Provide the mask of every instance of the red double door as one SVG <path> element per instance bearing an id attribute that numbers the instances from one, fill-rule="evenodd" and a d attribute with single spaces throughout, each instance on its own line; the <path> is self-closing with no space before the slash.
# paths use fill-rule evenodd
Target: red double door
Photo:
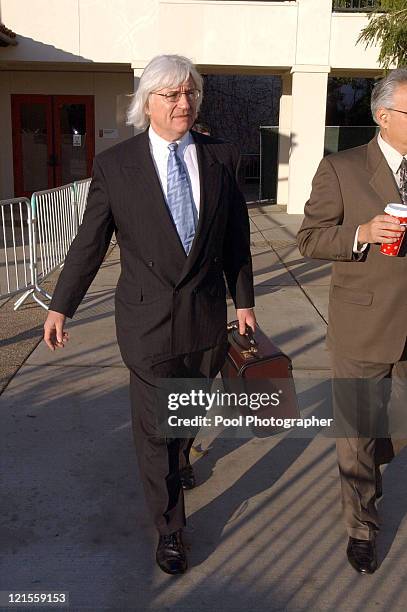
<path id="1" fill-rule="evenodd" d="M 90 177 L 95 147 L 94 120 L 94 96 L 68 95 L 11 95 L 13 138 L 13 156 L 15 196 L 29 196 L 35 191 L 57 187 L 78 180 Z"/>

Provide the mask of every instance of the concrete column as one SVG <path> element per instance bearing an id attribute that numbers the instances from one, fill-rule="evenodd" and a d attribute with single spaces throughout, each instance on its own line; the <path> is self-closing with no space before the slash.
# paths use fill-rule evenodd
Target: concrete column
<path id="1" fill-rule="evenodd" d="M 332 16 L 332 3 L 327 0 L 298 0 L 297 36 L 296 41 L 295 61 L 291 71 L 292 75 L 292 98 L 291 143 L 289 170 L 287 212 L 292 213 L 302 213 L 310 192 L 312 179 L 319 162 L 323 155 L 325 127 L 327 84 L 330 56 L 330 39 Z"/>
<path id="2" fill-rule="evenodd" d="M 282 92 L 280 100 L 279 117 L 278 161 L 277 204 L 287 205 L 288 199 L 288 188 L 289 166 L 290 149 L 291 127 L 292 101 L 292 74 L 284 74 L 282 77 Z"/>
<path id="3" fill-rule="evenodd" d="M 303 65 L 292 67 L 292 111 L 288 190 L 288 200 L 287 213 L 301 214 L 310 192 L 312 179 L 324 152 L 324 145 L 327 87 L 327 82 L 329 66 L 308 66 Z"/>

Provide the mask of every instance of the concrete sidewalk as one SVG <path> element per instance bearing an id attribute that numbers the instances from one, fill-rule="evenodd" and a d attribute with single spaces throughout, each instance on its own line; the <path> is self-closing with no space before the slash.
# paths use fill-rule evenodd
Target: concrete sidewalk
<path id="1" fill-rule="evenodd" d="M 347 538 L 342 524 L 334 441 L 322 432 L 313 437 L 293 438 L 283 434 L 264 439 L 202 438 L 209 451 L 195 462 L 199 487 L 186 493 L 188 523 L 185 538 L 189 551 L 190 571 L 183 577 L 169 577 L 155 566 L 156 534 L 148 519 L 138 475 L 130 425 L 127 371 L 121 360 L 115 341 L 113 294 L 119 271 L 118 248 L 109 255 L 69 328 L 70 342 L 64 350 L 53 354 L 41 343 L 0 396 L 2 489 L 1 518 L 2 565 L 0 591 L 70 591 L 70 610 L 189 611 L 317 611 L 406 610 L 407 588 L 405 579 L 407 526 L 404 519 L 407 508 L 407 453 L 400 454 L 384 472 L 384 497 L 378 505 L 384 524 L 378 542 L 381 567 L 373 576 L 359 576 L 347 563 L 345 552 Z M 324 394 L 320 391 L 330 374 L 325 342 L 330 264 L 304 261 L 295 245 L 295 234 L 303 217 L 287 215 L 280 207 L 251 208 L 252 251 L 255 272 L 257 315 L 261 327 L 292 357 L 302 410 L 318 414 Z"/>

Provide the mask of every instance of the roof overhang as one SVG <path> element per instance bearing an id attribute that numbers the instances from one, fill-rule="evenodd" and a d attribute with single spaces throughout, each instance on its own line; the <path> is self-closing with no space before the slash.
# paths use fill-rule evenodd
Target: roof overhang
<path id="1" fill-rule="evenodd" d="M 133 73 L 131 64 L 123 63 L 104 63 L 88 61 L 86 62 L 55 62 L 33 61 L 8 60 L 2 61 L 0 56 L 0 71 L 26 71 L 49 72 L 84 72 L 121 73 Z"/>
<path id="2" fill-rule="evenodd" d="M 18 42 L 16 38 L 16 33 L 11 30 L 8 28 L 2 23 L 0 23 L 0 47 L 4 47 L 8 46 L 13 45 L 13 46 L 18 44 Z"/>

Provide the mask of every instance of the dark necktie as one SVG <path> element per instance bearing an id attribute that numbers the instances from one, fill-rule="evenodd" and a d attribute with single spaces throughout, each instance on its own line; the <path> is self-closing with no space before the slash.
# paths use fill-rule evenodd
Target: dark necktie
<path id="1" fill-rule="evenodd" d="M 399 173 L 400 185 L 400 191 L 402 203 L 407 206 L 407 160 L 404 156 L 403 159 L 400 165 Z"/>

